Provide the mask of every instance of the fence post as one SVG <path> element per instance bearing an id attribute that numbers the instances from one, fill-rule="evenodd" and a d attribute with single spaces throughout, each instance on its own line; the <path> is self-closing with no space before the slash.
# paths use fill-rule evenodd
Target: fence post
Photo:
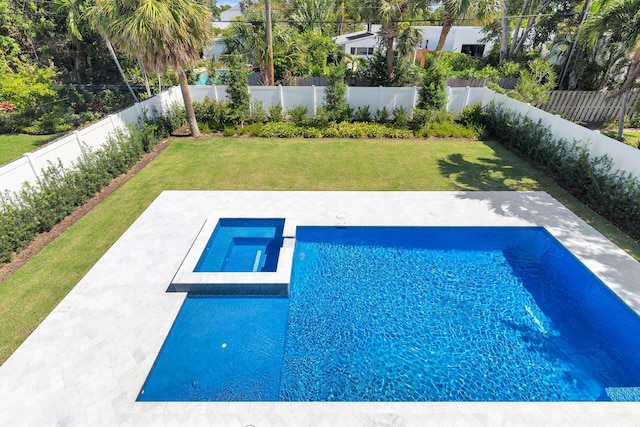
<path id="1" fill-rule="evenodd" d="M 381 105 L 381 98 L 382 86 L 378 86 L 377 95 L 377 110 L 380 110 Z"/>
<path id="2" fill-rule="evenodd" d="M 315 85 L 313 85 L 311 86 L 312 94 L 312 117 L 315 118 L 316 114 L 317 104 L 317 100 L 316 89 Z"/>
<path id="3" fill-rule="evenodd" d="M 279 94 L 280 104 L 283 112 L 286 112 L 286 109 L 284 99 L 283 86 L 279 84 L 278 86 L 279 88 Z"/>
<path id="4" fill-rule="evenodd" d="M 22 156 L 26 157 L 26 158 L 31 169 L 34 175 L 34 177 L 37 181 L 38 177 L 38 173 L 33 163 L 32 157 L 32 153 L 28 152 L 30 153 L 26 153 Z"/>
<path id="5" fill-rule="evenodd" d="M 470 86 L 466 86 L 465 93 L 464 102 L 462 106 L 461 111 L 465 107 L 469 105 L 470 89 L 471 89 Z"/>
<path id="6" fill-rule="evenodd" d="M 414 91 L 413 94 L 412 105 L 412 109 L 411 114 L 412 114 L 416 107 L 418 99 L 418 90 L 417 86 L 413 86 Z"/>
<path id="7" fill-rule="evenodd" d="M 214 97 L 215 101 L 218 101 L 218 94 L 217 85 L 215 84 L 213 85 Z"/>
<path id="8" fill-rule="evenodd" d="M 82 143 L 80 138 L 79 133 L 78 131 L 74 131 L 73 134 L 75 137 L 78 145 L 82 153 L 83 148 Z"/>

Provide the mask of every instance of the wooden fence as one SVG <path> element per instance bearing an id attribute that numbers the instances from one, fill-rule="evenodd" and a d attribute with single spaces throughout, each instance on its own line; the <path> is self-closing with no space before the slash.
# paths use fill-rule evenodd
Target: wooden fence
<path id="1" fill-rule="evenodd" d="M 558 113 L 567 119 L 574 122 L 596 123 L 601 122 L 618 117 L 622 101 L 622 96 L 610 97 L 611 93 L 587 91 L 552 91 L 549 101 L 538 106 L 538 108 L 548 112 Z M 640 114 L 634 107 L 640 98 L 640 91 L 636 90 L 631 92 L 628 102 L 628 117 L 632 118 L 636 115 Z"/>

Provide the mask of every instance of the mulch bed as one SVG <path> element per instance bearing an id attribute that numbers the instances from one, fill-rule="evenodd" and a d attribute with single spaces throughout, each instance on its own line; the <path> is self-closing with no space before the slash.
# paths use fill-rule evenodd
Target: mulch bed
<path id="1" fill-rule="evenodd" d="M 5 264 L 0 267 L 0 283 L 24 265 L 35 255 L 77 221 L 90 211 L 103 200 L 120 187 L 149 163 L 166 148 L 170 145 L 170 139 L 166 139 L 159 142 L 152 151 L 146 154 L 126 173 L 115 178 L 105 187 L 92 198 L 77 208 L 49 231 L 36 236 L 29 246 L 15 256 L 10 262 Z"/>

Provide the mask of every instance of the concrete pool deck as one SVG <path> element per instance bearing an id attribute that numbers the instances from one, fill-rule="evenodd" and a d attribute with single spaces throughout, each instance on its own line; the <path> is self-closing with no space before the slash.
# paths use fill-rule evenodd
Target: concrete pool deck
<path id="1" fill-rule="evenodd" d="M 640 425 L 640 403 L 626 402 L 507 403 L 495 402 L 311 403 L 285 402 L 226 403 L 216 402 L 135 402 L 136 398 L 151 368 L 186 294 L 166 291 L 205 221 L 213 216 L 228 217 L 291 217 L 297 225 L 406 225 L 431 226 L 544 226 L 639 314 L 640 310 L 640 264 L 544 192 L 286 192 L 168 191 L 162 193 L 120 238 L 4 364 L 0 368 L 0 426 L 165 426 L 169 425 L 272 426 L 338 426 L 513 425 Z"/>

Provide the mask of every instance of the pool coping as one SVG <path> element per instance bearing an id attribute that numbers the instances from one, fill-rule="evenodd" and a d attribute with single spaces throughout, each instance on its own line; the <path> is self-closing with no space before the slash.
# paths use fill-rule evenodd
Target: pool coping
<path id="1" fill-rule="evenodd" d="M 284 217 L 299 225 L 543 226 L 636 311 L 640 314 L 640 264 L 545 192 L 246 192 L 224 191 L 166 191 L 161 194 L 104 255 L 29 337 L 0 368 L 0 411 L 6 425 L 28 426 L 51 425 L 289 425 L 386 425 L 421 426 L 426 424 L 501 425 L 635 425 L 640 423 L 640 402 L 574 402 L 552 403 L 507 402 L 357 402 L 353 403 L 293 402 L 135 402 L 136 397 L 174 320 L 186 294 L 166 291 L 205 220 L 211 217 Z"/>

